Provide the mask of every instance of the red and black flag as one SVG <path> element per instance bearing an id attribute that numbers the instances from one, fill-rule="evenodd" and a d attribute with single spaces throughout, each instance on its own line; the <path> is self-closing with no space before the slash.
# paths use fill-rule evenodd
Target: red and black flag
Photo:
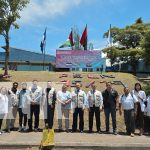
<path id="1" fill-rule="evenodd" d="M 80 40 L 80 44 L 84 47 L 84 50 L 87 50 L 87 24 L 86 26 L 83 33 L 82 32 L 82 36 Z"/>

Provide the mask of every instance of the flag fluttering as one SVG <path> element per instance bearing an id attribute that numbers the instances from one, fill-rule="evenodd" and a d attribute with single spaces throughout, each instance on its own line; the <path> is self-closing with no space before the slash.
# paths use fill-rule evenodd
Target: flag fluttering
<path id="1" fill-rule="evenodd" d="M 107 41 L 108 43 L 108 47 L 112 47 L 112 43 L 113 45 L 112 41 L 111 28 L 111 23 L 110 26 L 108 33 L 108 37 Z"/>
<path id="2" fill-rule="evenodd" d="M 68 38 L 59 48 L 72 47 L 74 46 L 73 37 L 73 32 L 71 31 Z"/>
<path id="3" fill-rule="evenodd" d="M 46 34 L 47 28 L 45 28 L 45 30 L 40 44 L 42 54 L 45 50 L 46 42 Z"/>
<path id="4" fill-rule="evenodd" d="M 80 40 L 80 44 L 84 47 L 84 50 L 87 50 L 87 24 L 82 34 L 82 36 Z"/>
<path id="5" fill-rule="evenodd" d="M 73 34 L 71 30 L 69 37 L 70 42 L 71 46 L 74 46 L 73 38 Z"/>

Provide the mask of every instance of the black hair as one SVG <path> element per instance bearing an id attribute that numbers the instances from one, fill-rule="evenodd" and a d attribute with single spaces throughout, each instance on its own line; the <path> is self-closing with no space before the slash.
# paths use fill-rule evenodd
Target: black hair
<path id="1" fill-rule="evenodd" d="M 38 83 L 38 81 L 39 80 L 35 79 L 31 82 L 33 82 L 37 81 Z"/>
<path id="2" fill-rule="evenodd" d="M 142 87 L 140 83 L 135 83 L 134 90 L 137 91 L 136 86 L 139 85 L 140 86 L 140 90 L 142 90 Z"/>
<path id="3" fill-rule="evenodd" d="M 14 84 L 18 85 L 18 82 L 13 82 L 13 85 L 16 85 Z"/>

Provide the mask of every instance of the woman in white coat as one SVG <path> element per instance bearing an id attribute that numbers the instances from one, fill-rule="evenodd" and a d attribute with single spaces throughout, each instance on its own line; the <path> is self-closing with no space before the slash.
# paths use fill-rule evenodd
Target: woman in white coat
<path id="1" fill-rule="evenodd" d="M 8 104 L 7 89 L 5 87 L 1 87 L 0 90 L 0 136 L 2 134 L 1 129 L 2 124 L 5 114 L 9 113 L 8 112 Z"/>
<path id="2" fill-rule="evenodd" d="M 139 134 L 140 136 L 143 135 L 144 129 L 143 131 L 144 127 L 144 113 L 145 107 L 146 95 L 144 91 L 143 92 L 142 87 L 140 83 L 136 83 L 133 91 L 132 91 L 135 96 L 136 96 L 138 100 L 137 107 L 137 113 L 135 123 L 136 123 L 136 127 L 140 130 Z"/>
<path id="3" fill-rule="evenodd" d="M 146 117 L 145 122 L 145 126 L 147 130 L 148 134 L 150 134 L 150 94 L 147 98 L 147 105 L 145 110 L 146 112 L 146 116 L 145 119 Z"/>

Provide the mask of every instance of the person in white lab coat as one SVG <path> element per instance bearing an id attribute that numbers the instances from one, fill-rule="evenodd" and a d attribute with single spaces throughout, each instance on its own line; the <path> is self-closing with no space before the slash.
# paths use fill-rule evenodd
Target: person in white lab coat
<path id="1" fill-rule="evenodd" d="M 7 89 L 5 87 L 1 87 L 0 90 L 0 136 L 2 133 L 1 128 L 4 117 L 8 112 L 8 104 Z"/>
<path id="2" fill-rule="evenodd" d="M 135 120 L 136 124 L 136 129 L 137 127 L 140 131 L 139 134 L 140 136 L 143 135 L 144 129 L 143 131 L 144 127 L 144 113 L 145 107 L 146 95 L 144 91 L 143 92 L 142 87 L 140 83 L 136 83 L 133 91 L 132 91 L 135 96 L 137 97 L 138 101 L 137 105 L 137 109 L 136 122 Z"/>

